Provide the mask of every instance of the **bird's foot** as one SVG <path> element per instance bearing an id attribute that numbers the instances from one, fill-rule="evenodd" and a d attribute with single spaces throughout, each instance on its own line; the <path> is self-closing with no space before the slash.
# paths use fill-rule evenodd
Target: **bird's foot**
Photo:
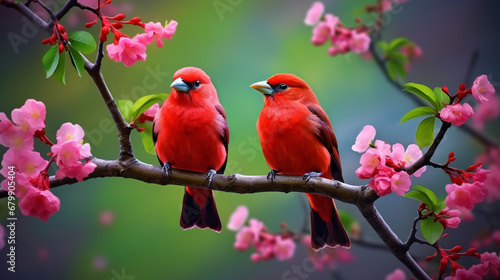
<path id="1" fill-rule="evenodd" d="M 316 178 L 322 175 L 324 173 L 319 172 L 315 172 L 313 171 L 311 172 L 305 173 L 303 177 L 303 179 L 306 183 L 307 182 L 312 178 Z"/>
<path id="2" fill-rule="evenodd" d="M 214 176 L 216 173 L 217 172 L 213 169 L 210 169 L 207 173 L 208 186 L 210 187 L 212 181 Z"/>
<path id="3" fill-rule="evenodd" d="M 167 177 L 168 180 L 171 173 L 171 167 L 170 163 L 166 162 L 164 163 L 163 163 L 161 172 L 162 172 L 163 175 Z"/>
<path id="4" fill-rule="evenodd" d="M 276 177 L 276 172 L 277 174 L 278 170 L 271 169 L 269 173 L 267 175 L 267 180 L 271 182 L 273 182 Z"/>

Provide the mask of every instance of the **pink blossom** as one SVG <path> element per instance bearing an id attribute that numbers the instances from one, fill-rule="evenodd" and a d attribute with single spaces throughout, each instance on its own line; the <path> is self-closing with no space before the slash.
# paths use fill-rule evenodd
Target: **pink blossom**
<path id="1" fill-rule="evenodd" d="M 473 184 L 467 183 L 463 183 L 462 185 L 452 184 L 445 185 L 445 189 L 448 194 L 445 200 L 447 206 L 451 208 L 462 207 L 470 210 L 474 208 L 475 202 L 472 198 L 472 195 L 470 191 L 470 186 Z"/>
<path id="2" fill-rule="evenodd" d="M 171 39 L 173 34 L 176 32 L 176 28 L 178 24 L 175 20 L 173 20 L 169 22 L 171 23 L 166 24 L 165 28 L 162 27 L 160 22 L 155 23 L 151 22 L 145 24 L 145 31 L 148 36 L 152 38 L 154 37 L 156 39 L 157 47 L 162 48 L 163 44 L 162 38 Z"/>
<path id="3" fill-rule="evenodd" d="M 444 279 L 447 280 L 480 280 L 483 278 L 472 268 L 476 267 L 474 266 L 469 270 L 467 270 L 463 268 L 460 268 L 455 271 L 455 276 L 449 276 Z"/>
<path id="4" fill-rule="evenodd" d="M 250 245 L 254 245 L 259 241 L 259 237 L 261 232 L 264 228 L 264 223 L 255 219 L 249 219 L 249 226 L 246 226 L 240 229 L 236 236 L 236 241 L 234 245 L 235 249 L 240 250 L 244 250 L 248 249 Z"/>
<path id="5" fill-rule="evenodd" d="M 312 26 L 316 24 L 320 19 L 325 10 L 324 4 L 323 3 L 318 1 L 319 2 L 314 2 L 307 12 L 304 22 L 307 25 Z"/>
<path id="6" fill-rule="evenodd" d="M 356 152 L 361 153 L 365 152 L 369 147 L 371 143 L 374 139 L 376 134 L 376 131 L 374 127 L 370 125 L 366 125 L 358 135 L 356 138 L 355 144 L 352 146 L 352 150 Z"/>
<path id="7" fill-rule="evenodd" d="M 110 211 L 104 211 L 99 214 L 99 221 L 102 226 L 109 226 L 113 223 L 114 219 L 114 213 Z"/>
<path id="8" fill-rule="evenodd" d="M 19 153 L 17 162 L 16 166 L 19 172 L 21 172 L 27 176 L 32 177 L 36 176 L 43 170 L 47 167 L 48 162 L 42 158 L 38 152 L 26 150 L 24 150 Z"/>
<path id="9" fill-rule="evenodd" d="M 25 196 L 21 198 L 18 205 L 23 215 L 28 215 L 40 218 L 41 220 L 46 221 L 56 212 L 60 209 L 60 200 L 48 190 L 41 190 L 37 188 L 33 187 L 29 187 L 27 192 Z"/>
<path id="10" fill-rule="evenodd" d="M 275 240 L 276 239 L 274 235 L 268 234 L 267 233 L 268 236 L 255 244 L 255 249 L 260 255 L 261 259 L 268 260 L 272 258 L 273 258 L 274 254 Z"/>
<path id="11" fill-rule="evenodd" d="M 468 119 L 474 114 L 472 107 L 467 103 L 462 104 L 446 105 L 446 107 L 442 109 L 440 113 L 440 117 L 443 121 L 452 123 L 454 125 L 459 126 L 463 125 L 466 121 Z"/>
<path id="12" fill-rule="evenodd" d="M 77 124 L 73 125 L 73 124 L 68 122 L 63 124 L 62 124 L 59 130 L 57 131 L 56 136 L 57 142 L 58 144 L 62 144 L 71 140 L 78 142 L 82 141 L 82 140 L 84 136 L 84 131 L 81 126 Z"/>
<path id="13" fill-rule="evenodd" d="M 406 45 L 402 47 L 401 48 L 401 53 L 405 55 L 410 59 L 417 59 L 422 58 L 422 51 L 420 47 L 418 45 L 414 44 L 409 44 L 411 45 Z"/>
<path id="14" fill-rule="evenodd" d="M 381 11 L 383 12 L 387 12 L 391 10 L 392 6 L 391 0 L 382 0 L 380 3 Z"/>
<path id="15" fill-rule="evenodd" d="M 377 140 L 376 139 L 375 144 L 376 148 L 382 155 L 387 156 L 391 154 L 391 145 L 387 144 L 385 141 Z"/>
<path id="16" fill-rule="evenodd" d="M 368 179 L 372 177 L 379 166 L 385 165 L 385 156 L 380 153 L 377 149 L 371 148 L 367 150 L 367 152 L 362 155 L 360 159 L 361 166 L 355 172 L 357 176 L 361 179 Z"/>
<path id="17" fill-rule="evenodd" d="M 384 196 L 391 193 L 392 191 L 391 187 L 392 181 L 391 183 L 391 178 L 384 175 L 384 176 L 375 175 L 373 179 L 369 183 L 369 187 L 376 191 L 377 195 L 380 196 Z"/>
<path id="18" fill-rule="evenodd" d="M 326 14 L 325 17 L 325 21 L 323 21 L 319 22 L 313 30 L 313 37 L 311 38 L 311 42 L 316 45 L 321 45 L 325 43 L 330 37 L 334 36 L 335 32 L 335 28 L 339 21 L 338 17 L 335 16 L 331 14 Z"/>
<path id="19" fill-rule="evenodd" d="M 22 130 L 27 132 L 32 133 L 45 127 L 45 121 L 46 111 L 44 103 L 33 99 L 28 99 L 22 107 L 18 109 L 14 109 L 11 114 L 13 122 L 20 126 Z"/>
<path id="20" fill-rule="evenodd" d="M 124 36 L 119 38 L 118 44 L 111 44 L 106 46 L 106 50 L 108 51 L 108 56 L 112 59 L 118 62 L 121 62 L 128 66 L 135 64 L 139 60 L 145 61 L 146 57 L 146 45 L 141 42 L 139 37 L 131 39 Z"/>
<path id="21" fill-rule="evenodd" d="M 446 221 L 446 226 L 452 228 L 457 228 L 461 220 L 460 221 L 461 212 L 458 210 L 451 210 L 447 211 L 447 215 L 450 217 L 444 221 Z M 445 208 L 446 209 L 449 207 Z"/>
<path id="22" fill-rule="evenodd" d="M 406 275 L 405 275 L 404 271 L 398 268 L 393 272 L 390 274 L 386 276 L 385 280 L 404 280 L 406 279 Z"/>
<path id="23" fill-rule="evenodd" d="M 75 141 L 66 141 L 68 142 L 58 143 L 51 148 L 52 152 L 57 156 L 57 165 L 61 167 L 62 166 L 71 166 L 75 164 L 79 160 L 80 156 L 80 150 L 82 146 L 81 144 Z"/>
<path id="24" fill-rule="evenodd" d="M 488 80 L 488 79 L 486 75 L 482 75 L 478 77 L 477 77 L 474 82 L 472 88 L 472 94 L 480 103 L 484 103 L 488 101 L 494 95 L 495 91 L 494 87 L 491 84 Z"/>
<path id="25" fill-rule="evenodd" d="M 56 172 L 55 176 L 57 179 L 61 179 L 66 177 L 73 178 L 80 182 L 91 174 L 97 166 L 93 162 L 89 161 L 86 161 L 88 162 L 82 164 L 81 162 L 77 161 L 72 165 L 68 166 L 64 165 L 59 166 L 59 168 Z"/>
<path id="26" fill-rule="evenodd" d="M 252 253 L 250 257 L 252 261 L 252 262 L 256 263 L 261 261 L 262 259 L 262 258 L 261 254 L 257 253 L 253 253 L 253 255 Z"/>
<path id="27" fill-rule="evenodd" d="M 482 130 L 486 122 L 494 119 L 500 115 L 500 98 L 492 97 L 489 101 L 479 104 L 475 108 L 475 113 L 472 118 L 474 124 L 478 129 Z"/>
<path id="28" fill-rule="evenodd" d="M 0 135 L 5 133 L 8 129 L 13 126 L 13 124 L 8 118 L 5 113 L 1 112 L 0 113 Z M 4 145 L 1 142 L 0 143 L 0 144 Z"/>
<path id="29" fill-rule="evenodd" d="M 153 121 L 156 115 L 156 114 L 159 110 L 159 105 L 160 104 L 156 103 L 149 108 L 145 111 L 137 118 L 136 123 L 143 123 L 147 121 Z"/>
<path id="30" fill-rule="evenodd" d="M 243 227 L 237 232 L 236 236 L 236 240 L 234 244 L 234 248 L 241 251 L 246 250 L 257 241 L 258 237 L 259 236 L 255 236 L 255 234 L 253 230 L 249 227 Z"/>
<path id="31" fill-rule="evenodd" d="M 248 216 L 249 212 L 247 207 L 245 206 L 240 206 L 236 208 L 236 209 L 232 214 L 229 221 L 228 225 L 228 229 L 235 231 L 241 228 L 245 222 Z"/>
<path id="32" fill-rule="evenodd" d="M 402 171 L 395 173 L 391 178 L 391 187 L 392 191 L 401 196 L 403 196 L 405 192 L 409 191 L 411 184 L 410 176 L 404 171 Z"/>
<path id="33" fill-rule="evenodd" d="M 12 125 L 8 130 L 7 129 L 4 133 L 0 134 L 0 143 L 5 146 L 12 149 L 19 150 L 34 150 L 34 142 L 33 135 L 31 132 L 23 130 L 21 127 Z"/>
<path id="34" fill-rule="evenodd" d="M 491 270 L 492 274 L 495 279 L 499 277 L 500 259 L 498 255 L 496 253 L 492 252 L 486 252 L 482 254 L 481 255 L 481 265 L 485 266 L 486 272 L 484 275 L 486 275 L 488 270 Z"/>
<path id="35" fill-rule="evenodd" d="M 407 167 L 414 163 L 422 157 L 422 152 L 419 147 L 415 144 L 410 144 L 405 151 L 404 146 L 399 143 L 397 143 L 392 146 L 392 152 L 390 156 L 391 160 L 396 164 L 402 167 Z M 416 171 L 412 176 L 419 177 L 427 170 L 425 166 Z"/>
<path id="36" fill-rule="evenodd" d="M 366 32 L 362 32 L 358 33 L 357 31 L 353 31 L 351 36 L 351 40 L 350 47 L 351 51 L 355 53 L 363 53 L 367 51 L 369 47 L 371 39 L 370 38 L 367 34 Z"/>
<path id="37" fill-rule="evenodd" d="M 281 236 L 277 236 L 275 240 L 275 244 L 273 249 L 276 259 L 280 260 L 284 260 L 292 258 L 294 254 L 295 248 L 295 244 L 291 238 L 282 238 Z"/>

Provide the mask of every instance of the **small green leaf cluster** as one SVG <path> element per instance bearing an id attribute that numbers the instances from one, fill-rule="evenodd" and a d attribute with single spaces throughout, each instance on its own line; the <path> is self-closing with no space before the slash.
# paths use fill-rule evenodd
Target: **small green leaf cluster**
<path id="1" fill-rule="evenodd" d="M 94 52 L 96 48 L 96 43 L 93 37 L 89 32 L 83 31 L 77 31 L 69 34 L 69 40 L 66 46 L 72 64 L 80 77 L 85 65 L 85 60 L 81 53 L 88 54 Z M 46 74 L 46 78 L 53 76 L 59 83 L 65 84 L 66 56 L 64 52 L 60 54 L 58 45 L 56 44 L 51 47 L 42 58 L 43 66 Z"/>

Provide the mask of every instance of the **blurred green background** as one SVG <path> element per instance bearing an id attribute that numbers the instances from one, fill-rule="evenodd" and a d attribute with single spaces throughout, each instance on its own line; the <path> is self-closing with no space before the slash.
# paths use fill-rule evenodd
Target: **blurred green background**
<path id="1" fill-rule="evenodd" d="M 359 131 L 367 124 L 376 126 L 378 139 L 406 145 L 413 143 L 417 120 L 399 125 L 400 118 L 415 105 L 407 96 L 391 87 L 373 61 L 354 55 L 329 57 L 326 46 L 316 47 L 310 43 L 311 29 L 303 24 L 303 18 L 312 1 L 217 0 L 193 1 L 113 1 L 114 11 L 124 11 L 128 17 L 139 16 L 144 22 L 176 19 L 179 23 L 176 35 L 159 50 L 154 44 L 148 47 L 147 60 L 128 68 L 105 57 L 102 72 L 115 99 L 137 99 L 144 95 L 169 91 L 173 73 L 183 66 L 198 66 L 211 76 L 227 115 L 231 136 L 227 173 L 263 175 L 269 171 L 259 145 L 255 124 L 263 103 L 262 95 L 248 86 L 280 72 L 294 73 L 309 83 L 331 120 L 338 139 L 346 182 L 353 184 L 368 183 L 356 178 L 354 171 L 359 165 L 359 155 L 350 149 Z M 308 255 L 301 244 L 292 260 L 281 262 L 274 260 L 255 264 L 250 261 L 252 251 L 238 252 L 233 249 L 235 233 L 225 229 L 219 234 L 199 229 L 184 231 L 178 226 L 183 188 L 178 186 L 160 186 L 116 178 L 104 178 L 56 188 L 53 193 L 61 199 L 61 210 L 45 222 L 33 217 L 23 217 L 19 211 L 16 232 L 16 274 L 6 271 L 6 247 L 0 251 L 0 279 L 121 279 L 122 272 L 139 279 L 284 279 L 284 273 L 295 265 L 301 265 Z M 387 15 L 383 39 L 388 40 L 404 35 L 421 46 L 425 57 L 412 65 L 407 80 L 431 86 L 448 86 L 453 93 L 465 79 L 469 60 L 476 50 L 479 55 L 468 79 L 485 73 L 495 87 L 500 86 L 500 43 L 498 39 L 500 3 L 492 0 L 470 1 L 464 0 L 410 1 Z M 0 6 L 0 39 L 1 94 L 0 111 L 10 116 L 10 111 L 23 105 L 26 99 L 33 98 L 44 102 L 47 108 L 47 136 L 54 140 L 57 129 L 65 122 L 79 123 L 86 131 L 85 141 L 91 144 L 93 156 L 114 160 L 118 155 L 117 136 L 106 108 L 90 78 L 84 74 L 81 79 L 67 63 L 67 85 L 63 86 L 52 78 L 45 79 L 41 59 L 48 48 L 40 42 L 49 35 L 42 30 L 27 30 L 26 21 L 16 11 Z M 308 214 L 301 209 L 301 194 L 264 193 L 248 195 L 217 192 L 215 196 L 221 220 L 225 226 L 232 211 L 239 205 L 247 205 L 251 216 L 262 220 L 271 231 L 280 231 L 279 223 L 284 222 L 297 231 Z M 342 279 L 380 279 L 402 265 L 388 252 L 354 244 L 351 250 L 357 261 L 337 265 Z M 377 201 L 377 207 L 402 240 L 406 238 L 418 205 L 416 201 L 391 195 Z M 457 167 L 466 168 L 483 148 L 457 128 L 452 128 L 438 150 L 435 161 L 444 162 L 449 151 L 456 151 Z M 339 16 L 344 24 L 353 26 L 355 17 L 363 15 L 363 7 L 376 1 L 336 1 L 325 1 L 327 11 Z M 480 214 L 474 221 L 450 232 L 449 244 L 466 244 L 487 223 Z M 441 172 L 429 170 L 425 177 L 412 181 L 433 189 L 442 196 L 449 179 Z M 338 202 L 338 208 L 351 212 L 359 221 L 363 236 L 370 241 L 381 242 L 354 207 Z M 82 24 L 90 20 L 75 8 L 62 23 L 71 31 L 85 29 Z M 134 153 L 142 161 L 157 165 L 156 157 L 144 152 L 138 133 L 133 133 Z M 307 279 L 332 279 L 330 272 L 317 270 L 307 274 Z M 5 225 L 7 202 L 4 198 L 0 203 L 0 224 Z M 499 136 L 498 119 L 485 127 L 489 134 Z M 414 254 L 420 258 L 432 254 L 431 250 L 415 246 Z M 122 31 L 131 36 L 142 31 L 137 26 L 126 26 Z M 111 225 L 101 225 L 100 218 L 103 212 L 113 216 Z M 9 40 L 13 33 L 24 39 L 14 46 Z M 60 8 L 63 1 L 51 1 L 51 8 Z M 50 150 L 38 144 L 36 149 L 43 154 Z M 228 9 L 221 12 L 214 7 L 221 5 Z M 97 36 L 98 26 L 90 30 Z"/>

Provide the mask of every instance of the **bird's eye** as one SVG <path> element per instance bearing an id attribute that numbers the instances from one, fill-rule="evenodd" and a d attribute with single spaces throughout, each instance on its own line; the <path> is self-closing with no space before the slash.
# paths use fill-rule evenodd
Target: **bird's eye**
<path id="1" fill-rule="evenodd" d="M 197 89 L 200 85 L 200 81 L 198 80 L 194 82 L 195 89 L 196 87 Z"/>
<path id="2" fill-rule="evenodd" d="M 280 84 L 279 85 L 280 90 L 284 90 L 288 89 L 288 86 L 286 84 L 282 83 Z"/>

